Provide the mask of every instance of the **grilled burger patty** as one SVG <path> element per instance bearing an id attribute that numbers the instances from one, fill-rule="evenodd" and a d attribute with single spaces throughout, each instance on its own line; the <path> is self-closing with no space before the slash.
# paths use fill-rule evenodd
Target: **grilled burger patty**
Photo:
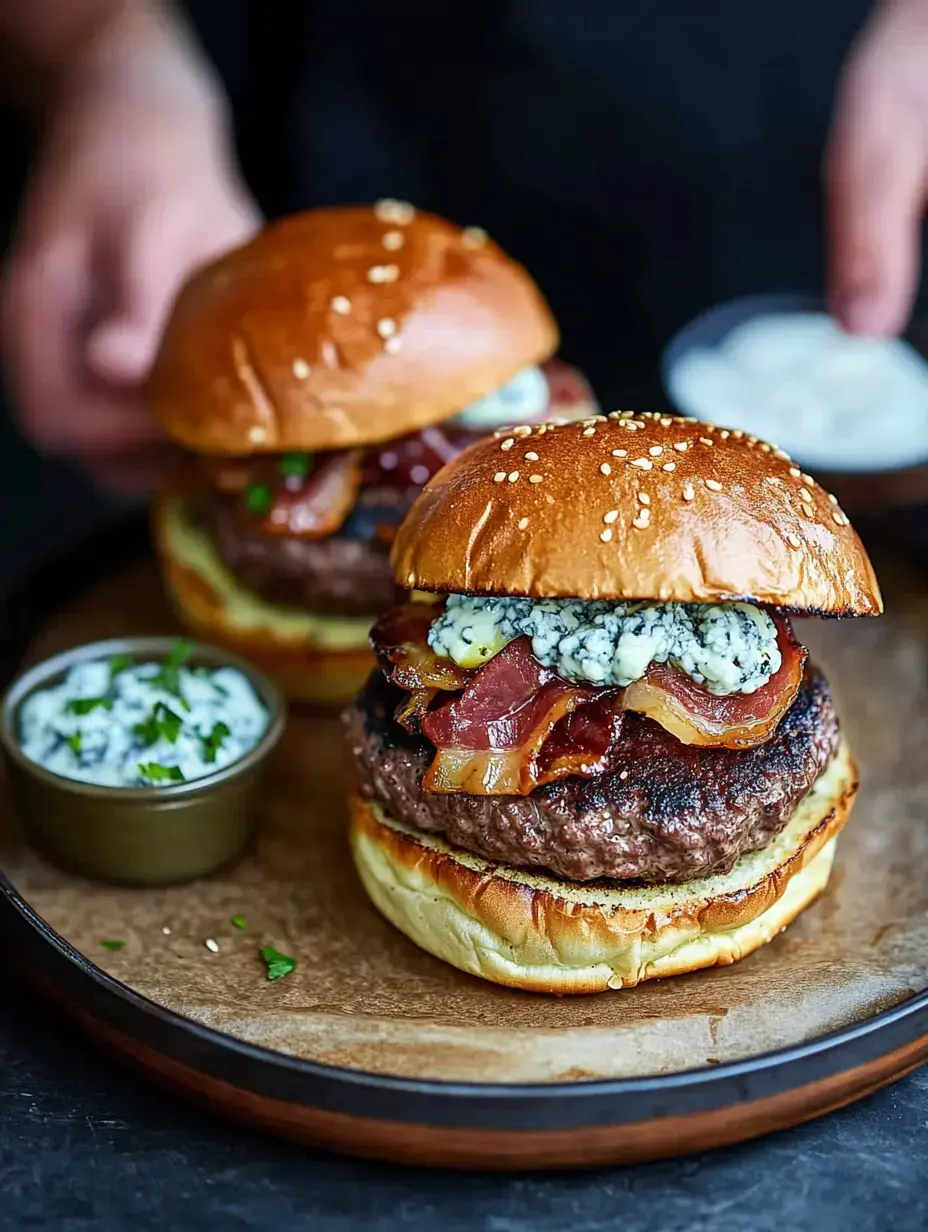
<path id="1" fill-rule="evenodd" d="M 203 504 L 200 518 L 226 568 L 246 587 L 271 603 L 292 606 L 323 614 L 346 615 L 372 615 L 392 605 L 395 597 L 395 585 L 389 563 L 389 545 L 377 539 L 333 536 L 317 539 L 264 533 L 239 498 L 211 493 Z"/>
<path id="2" fill-rule="evenodd" d="M 825 677 L 811 667 L 796 700 L 769 743 L 749 750 L 686 746 L 652 720 L 626 713 L 613 771 L 592 779 L 572 778 L 541 787 L 527 796 L 488 797 L 426 793 L 420 784 L 434 753 L 429 741 L 406 733 L 393 718 L 400 694 L 378 670 L 345 716 L 361 794 L 380 803 L 392 817 L 426 831 L 441 832 L 454 845 L 505 864 L 545 868 L 564 878 L 582 881 L 606 878 L 654 883 L 683 882 L 730 870 L 739 855 L 765 847 L 783 827 L 833 757 L 838 744 L 838 723 Z"/>

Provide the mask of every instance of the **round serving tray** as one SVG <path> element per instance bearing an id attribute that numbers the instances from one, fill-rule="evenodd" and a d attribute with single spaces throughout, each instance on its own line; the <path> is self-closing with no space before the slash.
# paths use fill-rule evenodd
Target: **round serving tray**
<path id="1" fill-rule="evenodd" d="M 97 885 L 48 866 L 26 846 L 0 797 L 0 945 L 45 994 L 109 1050 L 220 1114 L 329 1148 L 406 1162 L 501 1169 L 588 1166 L 678 1154 L 740 1140 L 800 1122 L 861 1097 L 913 1068 L 928 1056 L 928 708 L 928 595 L 912 564 L 885 546 L 875 553 L 892 614 L 882 620 L 802 625 L 801 634 L 830 675 L 865 782 L 828 891 L 782 937 L 740 964 L 601 996 L 559 999 L 513 992 L 467 977 L 419 951 L 375 914 L 357 884 L 345 844 L 342 796 L 347 769 L 336 719 L 296 714 L 270 776 L 257 847 L 234 869 L 196 885 L 155 891 Z M 116 525 L 42 570 L 8 597 L 0 630 L 0 666 L 5 681 L 22 664 L 66 647 L 113 634 L 160 633 L 173 629 L 141 522 Z M 271 943 L 299 962 L 288 978 L 268 983 L 256 950 Z M 115 938 L 125 943 L 117 952 L 99 944 Z"/>

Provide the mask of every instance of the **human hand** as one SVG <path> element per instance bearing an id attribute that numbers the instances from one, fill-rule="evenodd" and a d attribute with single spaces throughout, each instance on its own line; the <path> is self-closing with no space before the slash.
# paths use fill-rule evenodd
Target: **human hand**
<path id="1" fill-rule="evenodd" d="M 859 333 L 894 334 L 905 328 L 917 289 L 921 263 L 921 226 L 928 195 L 928 0 L 883 0 L 853 49 L 843 73 L 825 164 L 829 231 L 829 295 L 833 312 L 846 329 Z"/>
<path id="2" fill-rule="evenodd" d="M 249 238 L 259 224 L 258 211 L 233 170 L 220 105 L 209 80 L 181 41 L 119 30 L 110 32 L 63 87 L 52 110 L 32 182 L 28 188 L 3 287 L 4 351 L 13 403 L 28 438 L 48 452 L 78 458 L 99 482 L 122 489 L 148 483 L 162 439 L 143 402 L 142 387 L 175 293 L 194 268 Z"/>

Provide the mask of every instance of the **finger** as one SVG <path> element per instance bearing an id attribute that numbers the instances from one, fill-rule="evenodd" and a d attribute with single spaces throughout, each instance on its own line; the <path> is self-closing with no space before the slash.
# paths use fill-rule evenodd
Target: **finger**
<path id="1" fill-rule="evenodd" d="M 84 464 L 86 470 L 95 485 L 105 491 L 118 495 L 136 497 L 140 499 L 149 498 L 161 488 L 172 464 L 172 452 L 167 448 L 157 447 L 149 450 L 123 453 L 111 457 L 98 455 L 87 458 Z"/>
<path id="2" fill-rule="evenodd" d="M 132 221 L 132 231 L 124 236 L 118 251 L 110 250 L 111 274 L 116 284 L 116 297 L 112 307 L 91 337 L 88 352 L 93 369 L 109 380 L 128 382 L 142 379 L 152 364 L 169 312 L 180 287 L 194 269 L 247 239 L 255 225 L 249 214 L 227 207 L 209 227 L 187 201 L 181 209 L 168 210 L 150 209 L 141 217 Z"/>
<path id="3" fill-rule="evenodd" d="M 914 298 L 920 261 L 920 227 L 926 188 L 926 147 L 918 117 L 903 97 L 894 95 L 892 76 L 872 71 L 852 76 L 841 99 L 826 163 L 826 185 L 829 231 L 829 294 L 834 314 L 847 329 L 859 333 L 892 334 L 904 329 Z"/>

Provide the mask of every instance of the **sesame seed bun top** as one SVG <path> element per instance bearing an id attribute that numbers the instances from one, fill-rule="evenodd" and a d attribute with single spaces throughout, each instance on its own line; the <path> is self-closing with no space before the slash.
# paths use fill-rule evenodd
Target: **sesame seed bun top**
<path id="1" fill-rule="evenodd" d="M 389 439 L 445 419 L 497 389 L 522 370 L 552 356 L 558 341 L 557 328 L 543 297 L 526 271 L 476 228 L 463 229 L 397 201 L 383 201 L 373 206 L 309 210 L 268 226 L 249 243 L 196 273 L 177 298 L 148 385 L 148 398 L 156 417 L 171 437 L 196 452 L 230 454 L 342 448 Z"/>
<path id="2" fill-rule="evenodd" d="M 785 609 L 827 615 L 877 615 L 883 610 L 878 584 L 862 543 L 835 501 L 781 451 L 742 432 L 668 415 L 620 412 L 571 424 L 520 426 L 480 441 L 447 465 L 425 486 L 395 538 L 392 557 L 396 580 L 402 587 L 424 591 L 619 600 L 696 601 L 744 600 Z"/>

